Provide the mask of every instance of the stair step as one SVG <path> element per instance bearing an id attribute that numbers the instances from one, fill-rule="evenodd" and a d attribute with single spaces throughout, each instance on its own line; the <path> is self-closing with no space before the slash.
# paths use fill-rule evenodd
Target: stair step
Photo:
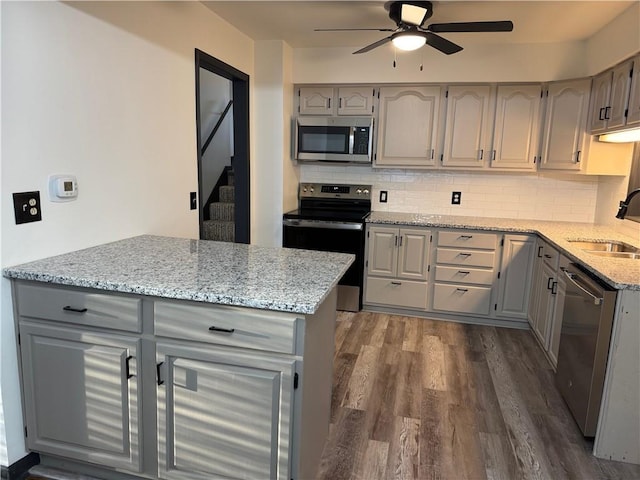
<path id="1" fill-rule="evenodd" d="M 209 220 L 203 222 L 203 240 L 212 240 L 219 241 L 234 242 L 235 238 L 235 223 L 231 221 L 223 221 Z"/>
<path id="2" fill-rule="evenodd" d="M 235 211 L 235 204 L 233 203 L 214 202 L 210 204 L 209 210 L 210 216 L 210 220 L 230 221 L 234 221 L 235 217 L 234 213 Z"/>
<path id="3" fill-rule="evenodd" d="M 228 177 L 227 181 L 227 185 L 232 186 L 236 185 L 235 184 L 234 170 L 229 170 L 227 173 L 227 177 Z"/>
<path id="4" fill-rule="evenodd" d="M 227 203 L 234 203 L 235 199 L 235 188 L 232 184 L 227 186 L 221 186 L 219 192 L 220 202 Z"/>

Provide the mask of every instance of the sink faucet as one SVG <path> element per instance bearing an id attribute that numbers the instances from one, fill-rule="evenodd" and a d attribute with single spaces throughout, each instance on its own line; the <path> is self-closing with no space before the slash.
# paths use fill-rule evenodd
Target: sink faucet
<path id="1" fill-rule="evenodd" d="M 633 197 L 639 194 L 640 194 L 640 188 L 638 188 L 630 192 L 625 200 L 620 202 L 618 213 L 617 212 L 616 218 L 620 219 L 624 219 L 627 213 L 627 210 L 630 202 Z"/>

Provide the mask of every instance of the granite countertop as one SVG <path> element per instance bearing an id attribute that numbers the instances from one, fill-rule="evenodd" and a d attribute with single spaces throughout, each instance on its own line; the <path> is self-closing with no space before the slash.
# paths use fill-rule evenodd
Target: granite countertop
<path id="1" fill-rule="evenodd" d="M 578 263 L 614 288 L 640 290 L 640 260 L 597 256 L 586 252 L 566 240 L 614 240 L 621 241 L 640 248 L 640 238 L 633 238 L 613 231 L 610 227 L 585 223 L 562 222 L 497 218 L 422 214 L 391 212 L 372 212 L 366 221 L 370 223 L 466 229 L 537 234 L 559 250 L 571 260 Z"/>
<path id="2" fill-rule="evenodd" d="M 144 235 L 3 269 L 4 277 L 119 292 L 306 314 L 314 313 L 354 260 L 354 255 L 291 249 L 261 247 L 250 245 Z"/>

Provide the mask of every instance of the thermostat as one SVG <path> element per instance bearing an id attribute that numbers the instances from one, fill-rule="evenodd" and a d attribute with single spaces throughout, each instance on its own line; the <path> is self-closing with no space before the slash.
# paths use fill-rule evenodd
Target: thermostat
<path id="1" fill-rule="evenodd" d="M 72 175 L 53 175 L 49 177 L 49 197 L 52 202 L 63 202 L 75 200 L 78 194 L 78 187 L 76 177 Z"/>

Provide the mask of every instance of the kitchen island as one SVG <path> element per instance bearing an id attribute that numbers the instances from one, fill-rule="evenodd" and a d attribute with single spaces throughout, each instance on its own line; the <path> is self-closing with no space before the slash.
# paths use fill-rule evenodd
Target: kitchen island
<path id="1" fill-rule="evenodd" d="M 209 479 L 215 477 L 293 479 L 314 477 L 329 424 L 336 303 L 335 285 L 353 261 L 352 255 L 151 236 L 145 235 L 4 269 L 2 274 L 12 279 L 15 316 L 19 336 L 26 442 L 29 449 L 40 453 L 44 464 L 65 467 L 104 478 Z"/>
<path id="2" fill-rule="evenodd" d="M 580 223 L 441 215 L 395 212 L 372 212 L 367 220 L 369 229 L 389 227 L 416 234 L 409 229 L 422 229 L 431 232 L 457 232 L 454 236 L 466 240 L 477 237 L 497 236 L 505 239 L 510 236 L 522 234 L 529 239 L 529 245 L 533 247 L 532 236 L 542 240 L 569 262 L 574 263 L 617 291 L 617 295 L 603 393 L 594 445 L 594 456 L 640 464 L 640 258 L 614 258 L 597 255 L 582 249 L 579 244 L 571 241 L 619 241 L 640 249 L 640 239 L 620 234 L 606 226 Z M 508 261 L 503 260 L 500 268 L 503 274 L 500 283 L 503 292 L 509 292 L 508 287 L 518 283 L 508 279 Z M 437 259 L 428 282 L 436 282 L 440 265 Z M 523 312 L 526 316 L 527 292 L 524 288 L 519 292 L 524 294 Z M 501 299 L 510 296 L 498 294 L 497 309 Z M 547 278 L 543 278 L 543 291 L 548 287 Z M 460 252 L 482 252 L 482 249 L 473 249 Z M 439 244 L 432 249 L 437 253 L 442 242 L 438 240 Z M 527 275 L 527 267 L 520 270 L 523 277 Z M 561 328 L 562 308 L 559 310 L 560 323 L 556 327 Z M 551 261 L 558 261 L 558 256 L 549 255 Z M 462 284 L 464 291 L 473 289 Z M 431 316 L 435 310 L 425 309 Z M 444 245 L 443 252 L 452 249 Z M 546 328 L 548 338 L 552 329 Z M 465 268 L 467 274 L 474 269 Z M 535 255 L 541 252 L 536 248 Z M 444 264 L 451 263 L 449 258 Z M 546 339 L 553 344 L 552 338 Z"/>

